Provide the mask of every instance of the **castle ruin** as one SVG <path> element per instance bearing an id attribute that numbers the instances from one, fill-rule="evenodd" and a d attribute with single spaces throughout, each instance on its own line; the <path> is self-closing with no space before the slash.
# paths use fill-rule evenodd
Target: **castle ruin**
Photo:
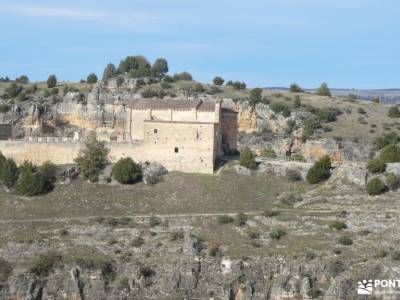
<path id="1" fill-rule="evenodd" d="M 129 157 L 138 162 L 156 162 L 161 164 L 171 171 L 211 174 L 214 170 L 214 164 L 217 157 L 235 152 L 237 143 L 237 112 L 222 107 L 219 102 L 196 99 L 189 100 L 181 99 L 138 99 L 132 98 L 118 99 L 101 99 L 101 95 L 96 91 L 89 94 L 87 104 L 83 105 L 75 103 L 61 103 L 58 109 L 60 118 L 77 128 L 88 131 L 95 131 L 99 140 L 105 141 L 110 150 L 109 161 L 114 162 L 123 157 Z M 29 137 L 24 140 L 14 140 L 0 141 L 0 149 L 4 155 L 14 158 L 18 163 L 28 160 L 36 164 L 40 164 L 48 160 L 58 164 L 71 164 L 78 153 L 83 141 L 77 133 L 72 139 L 49 137 L 37 138 Z"/>

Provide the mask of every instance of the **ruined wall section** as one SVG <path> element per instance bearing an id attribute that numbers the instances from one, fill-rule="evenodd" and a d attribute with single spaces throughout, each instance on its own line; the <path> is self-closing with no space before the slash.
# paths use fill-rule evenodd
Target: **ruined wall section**
<path id="1" fill-rule="evenodd" d="M 221 115 L 221 147 L 224 153 L 227 154 L 234 153 L 237 149 L 237 144 L 238 122 L 238 114 L 232 111 L 223 109 Z"/>
<path id="2" fill-rule="evenodd" d="M 188 173 L 195 173 L 212 174 L 214 163 L 214 149 L 213 144 L 214 124 L 202 125 L 197 126 L 193 125 L 168 123 L 169 124 L 159 124 L 156 123 L 145 125 L 146 132 L 151 132 L 155 124 L 159 128 L 161 133 L 159 137 L 152 137 L 148 136 L 145 141 L 133 143 L 129 142 L 124 142 L 106 143 L 106 147 L 110 149 L 109 160 L 114 163 L 124 157 L 130 157 L 137 162 L 157 162 L 163 165 L 170 171 L 178 171 Z M 14 141 L 10 140 L 6 141 L 0 141 L 0 151 L 7 157 L 12 157 L 19 165 L 27 160 L 39 165 L 48 161 L 61 165 L 66 164 L 72 164 L 77 156 L 82 146 L 82 142 L 63 139 L 40 138 L 35 141 L 28 141 L 22 140 Z M 183 133 L 189 137 L 182 139 L 178 136 Z M 177 146 L 179 152 L 174 152 Z M 194 141 L 199 136 L 199 140 Z"/>

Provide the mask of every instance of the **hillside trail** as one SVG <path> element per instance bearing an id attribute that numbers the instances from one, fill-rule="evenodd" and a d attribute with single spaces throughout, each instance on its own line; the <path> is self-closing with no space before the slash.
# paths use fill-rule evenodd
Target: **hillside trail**
<path id="1" fill-rule="evenodd" d="M 84 221 L 82 222 L 93 220 L 100 217 L 103 218 L 120 218 L 141 219 L 145 219 L 155 217 L 168 219 L 177 218 L 217 217 L 222 216 L 236 216 L 239 212 L 231 213 L 233 212 L 219 213 L 199 213 L 177 214 L 157 214 L 135 215 L 102 215 L 92 216 L 72 217 L 60 218 L 56 217 L 52 218 L 43 218 L 21 219 L 1 219 L 0 224 L 7 224 L 30 223 L 42 222 L 44 223 L 49 222 L 56 223 L 60 223 L 72 221 Z M 320 213 L 324 214 L 339 213 L 343 211 L 343 209 L 331 209 L 333 210 L 325 209 L 323 210 L 319 209 L 287 208 L 274 208 L 273 211 L 284 212 L 313 213 Z M 351 213 L 371 213 L 371 210 L 366 210 L 358 209 L 352 210 L 346 209 L 346 212 Z M 251 211 L 245 212 L 241 211 L 246 215 L 251 216 L 258 215 L 262 215 L 265 211 Z M 400 214 L 400 209 L 388 209 L 383 211 L 379 211 L 379 213 L 396 213 Z"/>

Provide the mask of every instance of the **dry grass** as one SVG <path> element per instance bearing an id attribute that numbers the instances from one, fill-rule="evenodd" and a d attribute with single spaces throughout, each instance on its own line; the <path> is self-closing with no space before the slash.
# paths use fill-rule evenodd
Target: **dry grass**
<path id="1" fill-rule="evenodd" d="M 166 176 L 164 181 L 154 186 L 146 186 L 142 182 L 131 186 L 90 184 L 80 180 L 73 181 L 70 186 L 59 186 L 49 195 L 27 198 L 0 191 L 0 219 L 66 218 L 71 217 L 98 216 L 104 215 L 109 216 L 139 215 L 148 214 L 183 214 L 206 213 L 234 213 L 240 211 L 262 211 L 269 205 L 273 203 L 278 195 L 285 191 L 297 191 L 311 188 L 303 182 L 292 183 L 283 178 L 270 176 L 240 176 L 228 172 L 220 176 L 214 175 L 203 175 L 172 173 Z"/>

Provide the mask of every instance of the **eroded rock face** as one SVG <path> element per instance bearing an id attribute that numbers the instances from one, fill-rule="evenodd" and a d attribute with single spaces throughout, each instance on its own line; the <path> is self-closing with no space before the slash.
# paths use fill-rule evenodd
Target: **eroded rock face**
<path id="1" fill-rule="evenodd" d="M 1 299 L 34 299 L 38 300 L 51 299 L 67 299 L 72 300 L 95 299 L 216 299 L 239 300 L 292 299 L 309 299 L 308 293 L 314 284 L 324 279 L 324 266 L 317 263 L 305 265 L 301 261 L 290 263 L 261 259 L 262 260 L 232 261 L 232 270 L 228 273 L 221 273 L 221 259 L 217 258 L 213 259 L 185 256 L 175 265 L 164 265 L 155 267 L 155 273 L 145 277 L 138 272 L 138 267 L 130 265 L 118 267 L 117 273 L 126 274 L 127 278 L 125 282 L 110 282 L 106 280 L 100 271 L 84 271 L 77 267 L 73 267 L 69 269 L 57 269 L 46 278 L 42 279 L 26 273 L 21 273 L 10 277 L 0 294 Z M 349 280 L 337 282 L 329 277 L 327 284 L 331 295 L 340 295 L 339 299 L 346 299 L 354 294 L 353 281 Z M 301 273 L 304 267 L 308 272 L 306 276 Z"/>
<path id="2" fill-rule="evenodd" d="M 372 149 L 370 145 L 362 145 L 354 143 L 349 141 L 343 142 L 339 142 L 332 139 L 321 139 L 319 140 L 314 140 L 308 141 L 301 147 L 303 155 L 308 161 L 315 161 L 321 158 L 325 155 L 330 156 L 333 162 L 344 162 L 348 161 L 365 162 L 370 158 Z"/>

